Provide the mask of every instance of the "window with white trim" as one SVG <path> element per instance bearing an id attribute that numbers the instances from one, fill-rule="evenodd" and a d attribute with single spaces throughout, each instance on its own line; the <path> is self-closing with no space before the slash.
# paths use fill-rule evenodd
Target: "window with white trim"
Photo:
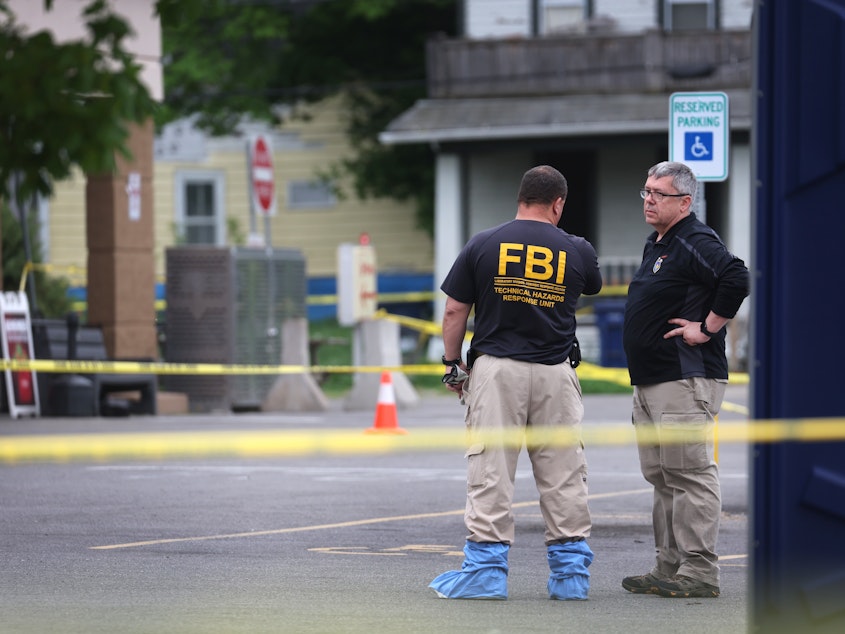
<path id="1" fill-rule="evenodd" d="M 225 223 L 225 216 L 223 208 L 224 192 L 224 177 L 222 173 L 207 171 L 180 171 L 175 174 L 175 215 L 176 231 L 182 244 L 196 244 L 221 246 L 226 244 Z"/>
<path id="2" fill-rule="evenodd" d="M 587 0 L 539 0 L 539 30 L 542 35 L 571 31 L 584 24 L 587 17 Z"/>
<path id="3" fill-rule="evenodd" d="M 716 20 L 717 6 L 717 0 L 664 0 L 663 9 L 663 17 L 664 29 L 668 31 L 695 30 L 713 30 L 717 28 Z"/>

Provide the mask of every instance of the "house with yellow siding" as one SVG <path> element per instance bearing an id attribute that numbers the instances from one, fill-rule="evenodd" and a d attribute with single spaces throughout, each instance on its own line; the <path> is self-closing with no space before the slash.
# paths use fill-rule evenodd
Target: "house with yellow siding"
<path id="1" fill-rule="evenodd" d="M 414 205 L 387 199 L 359 200 L 352 194 L 339 200 L 317 176 L 337 160 L 351 153 L 343 128 L 341 99 L 333 98 L 308 107 L 309 118 L 287 117 L 280 127 L 270 129 L 266 124 L 244 123 L 239 136 L 215 138 L 202 133 L 185 120 L 172 123 L 157 132 L 154 150 L 154 200 L 155 264 L 157 280 L 165 283 L 165 249 L 178 244 L 236 245 L 246 243 L 251 237 L 265 241 L 269 227 L 269 244 L 274 247 L 299 249 L 304 255 L 309 281 L 333 281 L 337 271 L 337 245 L 356 242 L 365 233 L 376 250 L 379 273 L 430 277 L 433 266 L 433 245 L 428 233 L 417 228 Z M 41 219 L 45 261 L 61 274 L 68 274 L 73 284 L 84 286 L 84 270 L 87 262 L 84 176 L 80 174 L 71 179 L 56 184 L 53 198 L 42 208 Z M 273 150 L 276 214 L 268 219 L 251 215 L 247 149 L 248 137 L 259 133 L 270 139 Z"/>

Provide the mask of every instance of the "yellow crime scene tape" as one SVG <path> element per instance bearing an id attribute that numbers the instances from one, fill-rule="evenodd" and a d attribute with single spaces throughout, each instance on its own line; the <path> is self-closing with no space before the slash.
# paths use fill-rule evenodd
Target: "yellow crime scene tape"
<path id="1" fill-rule="evenodd" d="M 320 454 L 345 454 L 437 450 L 464 450 L 467 443 L 466 430 L 460 429 L 415 429 L 412 435 L 368 434 L 340 429 L 309 431 L 168 432 L 163 433 L 47 435 L 0 438 L 0 462 L 10 463 L 40 461 L 143 459 L 226 456 L 249 457 L 284 457 Z M 440 375 L 444 371 L 441 364 L 425 364 L 390 366 L 280 365 L 122 361 L 82 361 L 76 360 L 0 359 L 0 370 L 50 373 L 190 375 L 264 375 L 397 372 L 420 375 Z M 832 440 L 845 438 L 845 425 L 838 421 L 808 423 L 755 421 L 750 423 L 719 424 L 719 439 L 726 442 L 771 442 L 787 440 Z M 631 444 L 637 442 L 632 425 L 625 423 L 620 425 L 608 424 L 586 428 L 581 432 L 584 442 L 595 445 Z M 583 361 L 577 371 L 581 380 L 596 380 L 631 386 L 626 368 L 606 368 Z M 382 308 L 373 317 L 394 321 L 427 337 L 441 335 L 441 326 L 434 322 L 388 313 Z M 521 433 L 504 440 L 521 446 L 524 442 L 557 442 L 571 444 L 575 439 L 559 431 L 555 437 L 542 439 Z M 435 294 L 430 292 L 380 294 L 380 301 L 431 301 Z M 308 304 L 335 304 L 336 295 L 308 297 Z M 732 373 L 730 379 L 732 384 L 748 384 L 748 374 Z M 603 294 L 625 295 L 627 286 L 605 288 Z M 743 406 L 724 403 L 723 410 L 747 414 Z M 681 433 L 674 438 L 679 442 L 687 441 Z M 49 265 L 31 265 L 32 269 L 45 268 Z M 468 331 L 464 339 L 471 340 L 472 332 Z M 25 284 L 26 269 L 20 284 Z M 640 442 L 649 440 L 641 434 Z"/>
<path id="2" fill-rule="evenodd" d="M 345 429 L 269 431 L 265 430 L 141 433 L 16 436 L 0 439 L 0 462 L 10 463 L 54 461 L 157 460 L 180 458 L 238 457 L 294 457 L 320 454 L 341 455 L 403 451 L 464 450 L 468 441 L 466 430 L 461 428 L 414 428 L 413 434 L 367 433 Z M 0 360 L 0 370 L 75 373 L 133 373 L 219 375 L 291 374 L 309 372 L 379 373 L 386 371 L 410 374 L 440 374 L 444 370 L 440 364 L 389 366 L 330 366 L 204 364 L 116 361 L 20 360 Z M 845 439 L 845 422 L 841 419 L 810 419 L 794 421 L 752 421 L 718 423 L 718 441 L 723 442 L 829 441 Z M 497 436 L 496 440 L 520 446 L 524 443 L 539 442 L 569 444 L 582 440 L 588 445 L 623 445 L 657 441 L 656 431 L 635 433 L 633 426 L 628 422 L 584 425 L 578 438 L 562 429 L 542 434 L 534 430 Z M 627 385 L 627 371 L 623 368 L 605 368 L 584 362 L 578 368 L 579 375 L 602 380 L 613 380 Z M 680 430 L 661 442 L 687 442 L 696 438 Z M 748 383 L 747 374 L 731 374 L 731 383 Z M 744 407 L 736 405 L 734 411 L 748 414 Z M 474 437 L 472 441 L 484 441 L 484 437 Z"/>
<path id="3" fill-rule="evenodd" d="M 178 363 L 156 362 L 23 359 L 0 359 L 0 370 L 45 372 L 51 373 L 106 374 L 210 375 L 281 375 L 311 373 L 338 373 L 342 374 L 396 372 L 414 375 L 440 375 L 444 372 L 442 364 L 414 364 L 390 366 L 294 365 L 231 364 L 213 363 Z M 623 368 L 607 368 L 582 361 L 577 370 L 580 379 L 586 379 L 610 382 L 625 386 L 630 386 L 627 370 Z M 748 384 L 748 375 L 744 373 L 732 373 L 729 380 L 733 384 Z"/>
<path id="4" fill-rule="evenodd" d="M 295 430 L 262 430 L 99 434 L 25 435 L 0 438 L 0 463 L 137 460 L 231 457 L 243 458 L 296 457 L 318 455 L 345 455 L 435 451 L 464 451 L 469 443 L 495 441 L 518 447 L 539 443 L 565 447 L 582 441 L 586 446 L 632 445 L 657 442 L 657 431 L 635 431 L 631 423 L 602 423 L 583 426 L 578 435 L 566 430 L 539 432 L 532 428 L 511 433 L 497 433 L 494 440 L 480 433 L 468 439 L 465 428 L 419 428 L 403 434 L 333 429 L 303 431 Z M 780 421 L 752 421 L 718 424 L 719 437 L 722 442 L 749 443 L 844 441 L 845 423 L 841 418 Z M 678 431 L 669 437 L 661 436 L 661 442 L 687 442 L 700 439 L 700 434 Z"/>
<path id="5" fill-rule="evenodd" d="M 276 375 L 312 373 L 362 373 L 403 372 L 407 374 L 443 374 L 443 365 L 427 364 L 392 366 L 285 365 L 199 363 L 178 363 L 123 361 L 99 361 L 24 359 L 2 359 L 0 363 L 0 370 L 79 374 L 148 374 L 171 375 Z"/>
<path id="6" fill-rule="evenodd" d="M 461 427 L 457 429 L 415 429 L 411 435 L 370 434 L 340 429 L 316 431 L 282 431 L 192 432 L 18 436 L 0 439 L 0 462 L 10 463 L 50 461 L 155 459 L 216 457 L 290 457 L 319 454 L 336 455 L 401 451 L 464 450 L 467 442 L 465 429 Z M 426 364 L 387 366 L 294 365 L 264 365 L 205 363 L 177 363 L 130 361 L 83 361 L 77 360 L 1 359 L 1 370 L 88 374 L 223 375 L 284 375 L 308 373 L 370 373 L 395 372 L 420 375 L 441 375 L 443 370 L 442 364 Z M 631 423 L 584 428 L 583 440 L 589 444 L 631 444 L 637 442 Z M 583 361 L 577 370 L 580 378 L 611 382 L 626 386 L 630 385 L 627 370 L 623 368 L 606 368 Z M 390 320 L 428 336 L 440 336 L 440 325 L 429 321 L 391 314 L 381 309 L 374 318 Z M 754 439 L 747 424 L 726 426 L 722 424 L 719 429 L 721 440 L 742 442 Z M 760 437 L 770 440 L 790 437 L 780 428 L 754 427 L 765 431 Z M 505 441 L 519 444 L 538 441 L 520 434 Z M 748 374 L 731 374 L 731 383 L 748 384 Z M 572 443 L 573 438 L 559 435 L 546 441 Z M 733 410 L 747 414 L 742 405 Z M 795 435 L 794 426 L 783 428 Z M 473 333 L 468 331 L 465 339 L 470 340 Z"/>

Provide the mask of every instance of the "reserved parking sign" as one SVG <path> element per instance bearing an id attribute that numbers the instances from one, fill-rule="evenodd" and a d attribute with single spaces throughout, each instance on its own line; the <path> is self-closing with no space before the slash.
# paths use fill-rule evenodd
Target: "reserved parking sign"
<path id="1" fill-rule="evenodd" d="M 682 162 L 688 165 L 700 181 L 724 181 L 728 176 L 728 165 L 730 133 L 728 96 L 722 92 L 692 92 L 690 93 L 673 93 L 670 98 L 669 160 Z"/>

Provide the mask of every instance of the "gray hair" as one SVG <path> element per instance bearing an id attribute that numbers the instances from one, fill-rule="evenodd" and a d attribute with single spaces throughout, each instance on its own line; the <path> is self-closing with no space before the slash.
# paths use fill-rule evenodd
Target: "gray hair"
<path id="1" fill-rule="evenodd" d="M 693 172 L 686 164 L 678 162 L 663 161 L 651 167 L 648 171 L 648 177 L 662 178 L 667 177 L 672 177 L 672 186 L 680 193 L 689 194 L 695 201 L 698 182 Z"/>

